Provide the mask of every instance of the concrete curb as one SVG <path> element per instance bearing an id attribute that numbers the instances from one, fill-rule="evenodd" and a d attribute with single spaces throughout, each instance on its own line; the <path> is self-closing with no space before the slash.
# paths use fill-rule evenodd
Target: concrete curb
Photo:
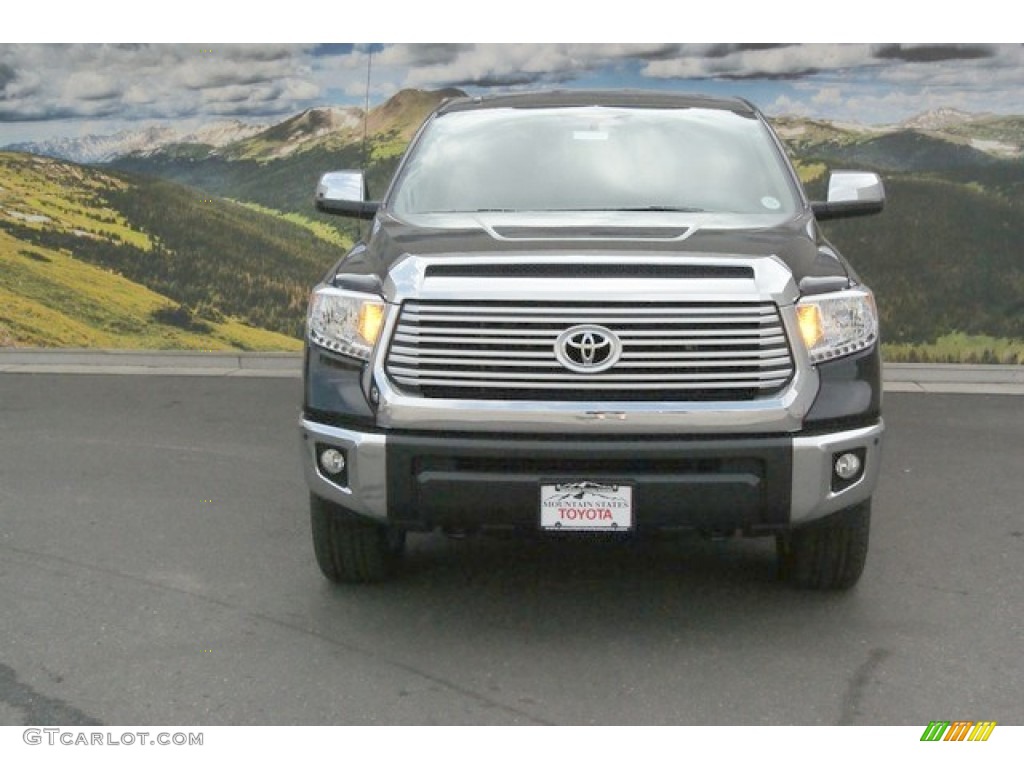
<path id="1" fill-rule="evenodd" d="M 889 363 L 883 367 L 884 390 L 888 392 L 911 392 L 965 394 L 1003 394 L 1024 395 L 1024 366 L 1001 365 L 923 364 Z"/>
<path id="2" fill-rule="evenodd" d="M 301 378 L 302 353 L 237 353 L 177 351 L 163 352 L 116 350 L 0 349 L 0 373 L 209 376 L 271 378 Z M 884 387 L 886 392 L 1024 395 L 1024 366 L 996 365 L 914 364 L 890 363 L 884 366 Z"/>
<path id="3" fill-rule="evenodd" d="M 0 351 L 0 373 L 22 373 L 207 376 L 235 376 L 269 378 L 301 378 L 302 353 L 237 353 L 169 351 L 14 349 Z"/>

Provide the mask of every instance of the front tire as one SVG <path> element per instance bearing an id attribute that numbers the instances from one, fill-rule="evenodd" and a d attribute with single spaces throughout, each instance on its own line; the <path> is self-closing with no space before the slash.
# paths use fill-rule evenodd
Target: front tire
<path id="1" fill-rule="evenodd" d="M 327 579 L 336 583 L 369 583 L 385 581 L 394 575 L 404 550 L 405 537 L 403 532 L 361 517 L 338 505 L 310 493 L 310 515 L 314 551 L 319 568 Z"/>
<path id="2" fill-rule="evenodd" d="M 844 590 L 853 587 L 862 575 L 868 550 L 871 504 L 869 499 L 859 504 L 845 509 L 776 537 L 780 575 L 800 588 L 819 590 Z"/>

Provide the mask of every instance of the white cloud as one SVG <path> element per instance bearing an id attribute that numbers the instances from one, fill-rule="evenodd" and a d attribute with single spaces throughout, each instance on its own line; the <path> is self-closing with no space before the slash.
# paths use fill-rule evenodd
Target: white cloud
<path id="1" fill-rule="evenodd" d="M 872 62 L 870 46 L 849 44 L 830 45 L 820 44 L 805 44 L 757 50 L 738 49 L 721 56 L 709 56 L 709 46 L 686 46 L 676 57 L 651 61 L 643 68 L 643 74 L 652 78 L 700 79 L 716 77 L 733 78 L 750 78 L 799 77 L 814 72 L 870 66 Z"/>
<path id="2" fill-rule="evenodd" d="M 71 73 L 63 84 L 61 90 L 61 95 L 66 99 L 75 99 L 87 101 L 110 100 L 121 96 L 122 88 L 117 78 L 105 73 L 86 70 Z"/>
<path id="3" fill-rule="evenodd" d="M 9 75 L 0 100 L 0 117 L 7 120 L 39 119 L 115 113 L 127 119 L 173 118 L 222 109 L 235 114 L 243 105 L 258 113 L 282 113 L 321 96 L 324 90 L 312 79 L 312 70 L 305 58 L 305 46 L 251 45 L 226 46 L 170 45 L 114 46 L 101 45 L 9 45 L 0 47 L 0 68 Z"/>
<path id="4" fill-rule="evenodd" d="M 482 44 L 456 47 L 434 51 L 427 57 L 419 57 L 415 46 L 397 46 L 384 52 L 387 61 L 411 63 L 405 82 L 414 87 L 469 84 L 496 85 L 530 82 L 560 82 L 625 61 L 660 52 L 665 46 L 645 44 L 640 45 L 618 44 Z"/>
<path id="5" fill-rule="evenodd" d="M 812 102 L 819 107 L 827 108 L 831 107 L 834 108 L 843 104 L 843 95 L 841 89 L 837 87 L 823 87 L 811 98 Z"/>
<path id="6" fill-rule="evenodd" d="M 915 111 L 949 105 L 972 111 L 1020 112 L 1024 77 L 1024 47 L 1016 44 L 959 47 L 951 45 L 881 46 L 861 44 L 805 44 L 775 47 L 722 44 L 579 43 L 493 44 L 389 45 L 369 56 L 367 46 L 318 49 L 304 45 L 0 45 L 0 146 L 23 121 L 43 121 L 106 116 L 122 123 L 141 120 L 259 116 L 259 120 L 333 102 L 362 104 L 365 93 L 367 64 L 371 63 L 371 102 L 376 103 L 404 87 L 463 86 L 472 89 L 589 85 L 675 87 L 679 80 L 687 89 L 746 94 L 775 114 L 786 112 L 876 122 L 900 119 Z"/>

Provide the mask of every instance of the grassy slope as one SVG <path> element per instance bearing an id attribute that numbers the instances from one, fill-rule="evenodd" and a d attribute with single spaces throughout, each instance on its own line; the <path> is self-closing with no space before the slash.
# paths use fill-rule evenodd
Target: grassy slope
<path id="1" fill-rule="evenodd" d="M 128 254 L 138 260 L 154 253 L 154 240 L 108 203 L 107 198 L 131 190 L 130 183 L 118 177 L 65 163 L 0 152 L 0 345 L 173 349 L 232 349 L 275 350 L 300 348 L 298 339 L 251 326 L 229 316 L 198 320 L 187 327 L 159 321 L 155 315 L 178 308 L 179 302 L 126 278 L 112 269 L 77 258 L 75 247 L 55 248 L 44 241 L 54 239 L 111 255 Z M 25 232 L 38 242 L 26 241 Z"/>
<path id="2" fill-rule="evenodd" d="M 931 343 L 893 344 L 883 343 L 883 357 L 887 362 L 935 363 L 971 363 L 1024 365 L 1024 340 L 994 337 L 985 335 L 973 335 L 955 332 L 940 337 Z"/>
<path id="3" fill-rule="evenodd" d="M 295 212 L 285 212 L 263 206 L 256 203 L 243 201 L 232 201 L 248 209 L 264 215 L 277 217 L 283 220 L 304 228 L 313 233 L 316 237 L 345 249 L 352 247 L 352 239 L 341 234 L 338 230 L 326 225 L 322 222 Z"/>
<path id="4" fill-rule="evenodd" d="M 104 269 L 81 262 L 68 253 L 37 247 L 26 248 L 21 242 L 0 231 L 0 346 L 225 350 L 233 349 L 262 350 L 299 349 L 298 340 L 228 319 L 217 322 L 204 322 L 208 330 L 198 333 L 156 321 L 153 316 L 154 311 L 176 307 L 176 302 Z"/>

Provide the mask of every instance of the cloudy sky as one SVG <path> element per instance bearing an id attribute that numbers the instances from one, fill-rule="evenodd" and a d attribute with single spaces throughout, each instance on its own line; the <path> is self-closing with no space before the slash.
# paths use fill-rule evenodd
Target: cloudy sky
<path id="1" fill-rule="evenodd" d="M 1024 113 L 1024 46 L 1015 43 L 835 44 L 551 44 L 415 44 L 143 44 L 139 45 L 14 43 L 0 45 L 0 145 L 63 136 L 105 134 L 162 120 L 192 125 L 223 119 L 270 123 L 311 106 L 364 104 L 368 60 L 371 56 L 370 101 L 377 104 L 401 88 L 458 87 L 472 93 L 514 89 L 606 87 L 633 87 L 747 96 L 770 115 L 796 114 L 867 123 L 888 123 L 943 106 L 974 112 Z"/>

